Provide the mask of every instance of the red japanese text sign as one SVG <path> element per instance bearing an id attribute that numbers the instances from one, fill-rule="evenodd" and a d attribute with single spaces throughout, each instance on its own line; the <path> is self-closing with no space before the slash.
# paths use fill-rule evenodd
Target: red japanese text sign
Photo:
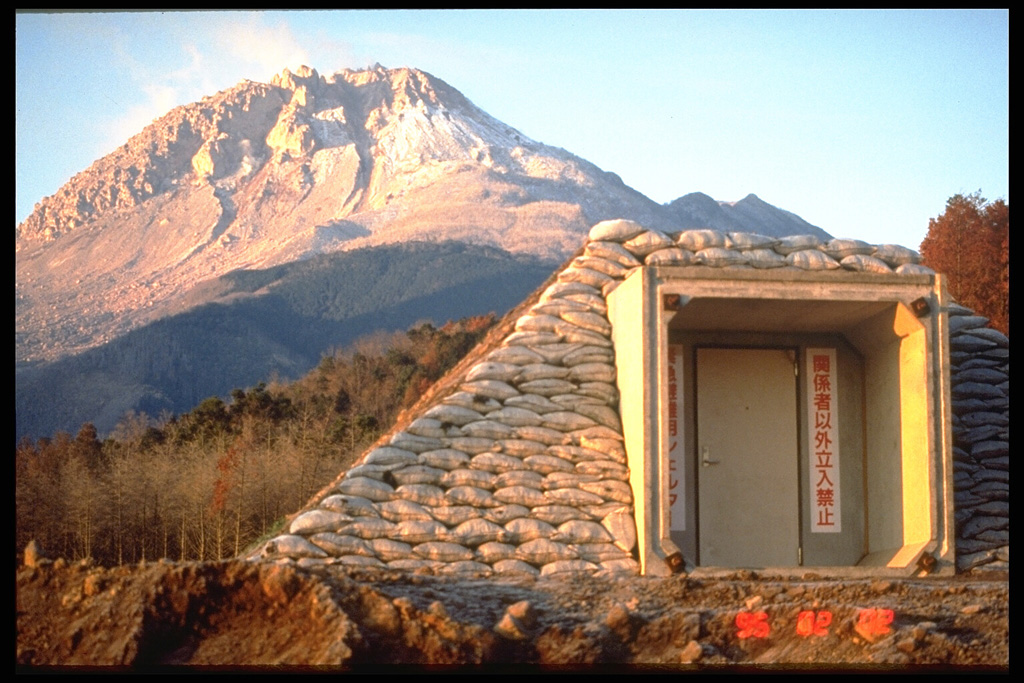
<path id="1" fill-rule="evenodd" d="M 667 367 L 668 401 L 669 488 L 670 530 L 686 531 L 686 514 L 683 423 L 682 411 L 683 407 L 683 349 L 681 345 L 669 344 L 668 349 Z"/>
<path id="2" fill-rule="evenodd" d="M 836 353 L 835 348 L 808 348 L 806 352 L 806 368 L 808 417 L 807 422 L 809 451 L 810 507 L 809 505 L 811 533 L 841 533 L 840 479 L 838 431 L 838 403 Z"/>

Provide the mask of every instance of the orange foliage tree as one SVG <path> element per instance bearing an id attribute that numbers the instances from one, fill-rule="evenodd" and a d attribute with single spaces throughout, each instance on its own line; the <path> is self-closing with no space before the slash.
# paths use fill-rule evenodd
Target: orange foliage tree
<path id="1" fill-rule="evenodd" d="M 990 203 L 978 192 L 967 195 L 957 194 L 950 198 L 942 215 L 929 221 L 929 230 L 920 248 L 924 263 L 934 270 L 946 275 L 948 291 L 957 302 L 988 318 L 992 327 L 1009 334 L 1009 230 L 1008 205 L 1002 198 Z"/>

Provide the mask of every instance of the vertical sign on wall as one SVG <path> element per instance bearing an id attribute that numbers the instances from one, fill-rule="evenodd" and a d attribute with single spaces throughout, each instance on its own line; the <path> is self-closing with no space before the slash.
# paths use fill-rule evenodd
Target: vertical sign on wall
<path id="1" fill-rule="evenodd" d="M 682 345 L 668 344 L 668 420 L 669 460 L 669 502 L 671 518 L 670 531 L 686 531 L 686 515 L 684 469 L 684 449 L 682 412 L 683 404 L 683 360 Z"/>
<path id="2" fill-rule="evenodd" d="M 810 348 L 806 350 L 808 413 L 808 436 L 810 463 L 810 495 L 811 533 L 840 533 L 841 527 L 838 429 L 838 395 L 836 385 L 836 353 L 834 348 Z"/>

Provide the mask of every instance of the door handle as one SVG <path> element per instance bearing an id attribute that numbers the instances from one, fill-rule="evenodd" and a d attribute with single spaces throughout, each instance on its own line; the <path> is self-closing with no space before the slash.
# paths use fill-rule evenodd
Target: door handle
<path id="1" fill-rule="evenodd" d="M 710 465 L 718 464 L 721 462 L 718 460 L 713 460 L 709 458 L 709 446 L 702 446 L 702 466 L 706 467 Z"/>

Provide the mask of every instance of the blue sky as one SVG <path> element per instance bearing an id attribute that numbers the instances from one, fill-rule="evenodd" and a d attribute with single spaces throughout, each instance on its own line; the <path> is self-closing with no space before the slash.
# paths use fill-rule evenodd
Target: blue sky
<path id="1" fill-rule="evenodd" d="M 662 204 L 694 190 L 731 202 L 752 193 L 836 235 L 917 247 L 950 195 L 981 190 L 985 198 L 1008 198 L 1008 11 L 965 11 L 585 11 L 505 11 L 340 11 L 18 14 L 16 18 L 16 223 L 27 217 L 35 203 L 174 106 L 194 101 L 246 79 L 266 81 L 283 68 L 307 64 L 324 73 L 373 65 L 416 67 L 445 80 L 490 114 L 536 140 L 568 150 L 622 177 L 626 183 Z"/>

